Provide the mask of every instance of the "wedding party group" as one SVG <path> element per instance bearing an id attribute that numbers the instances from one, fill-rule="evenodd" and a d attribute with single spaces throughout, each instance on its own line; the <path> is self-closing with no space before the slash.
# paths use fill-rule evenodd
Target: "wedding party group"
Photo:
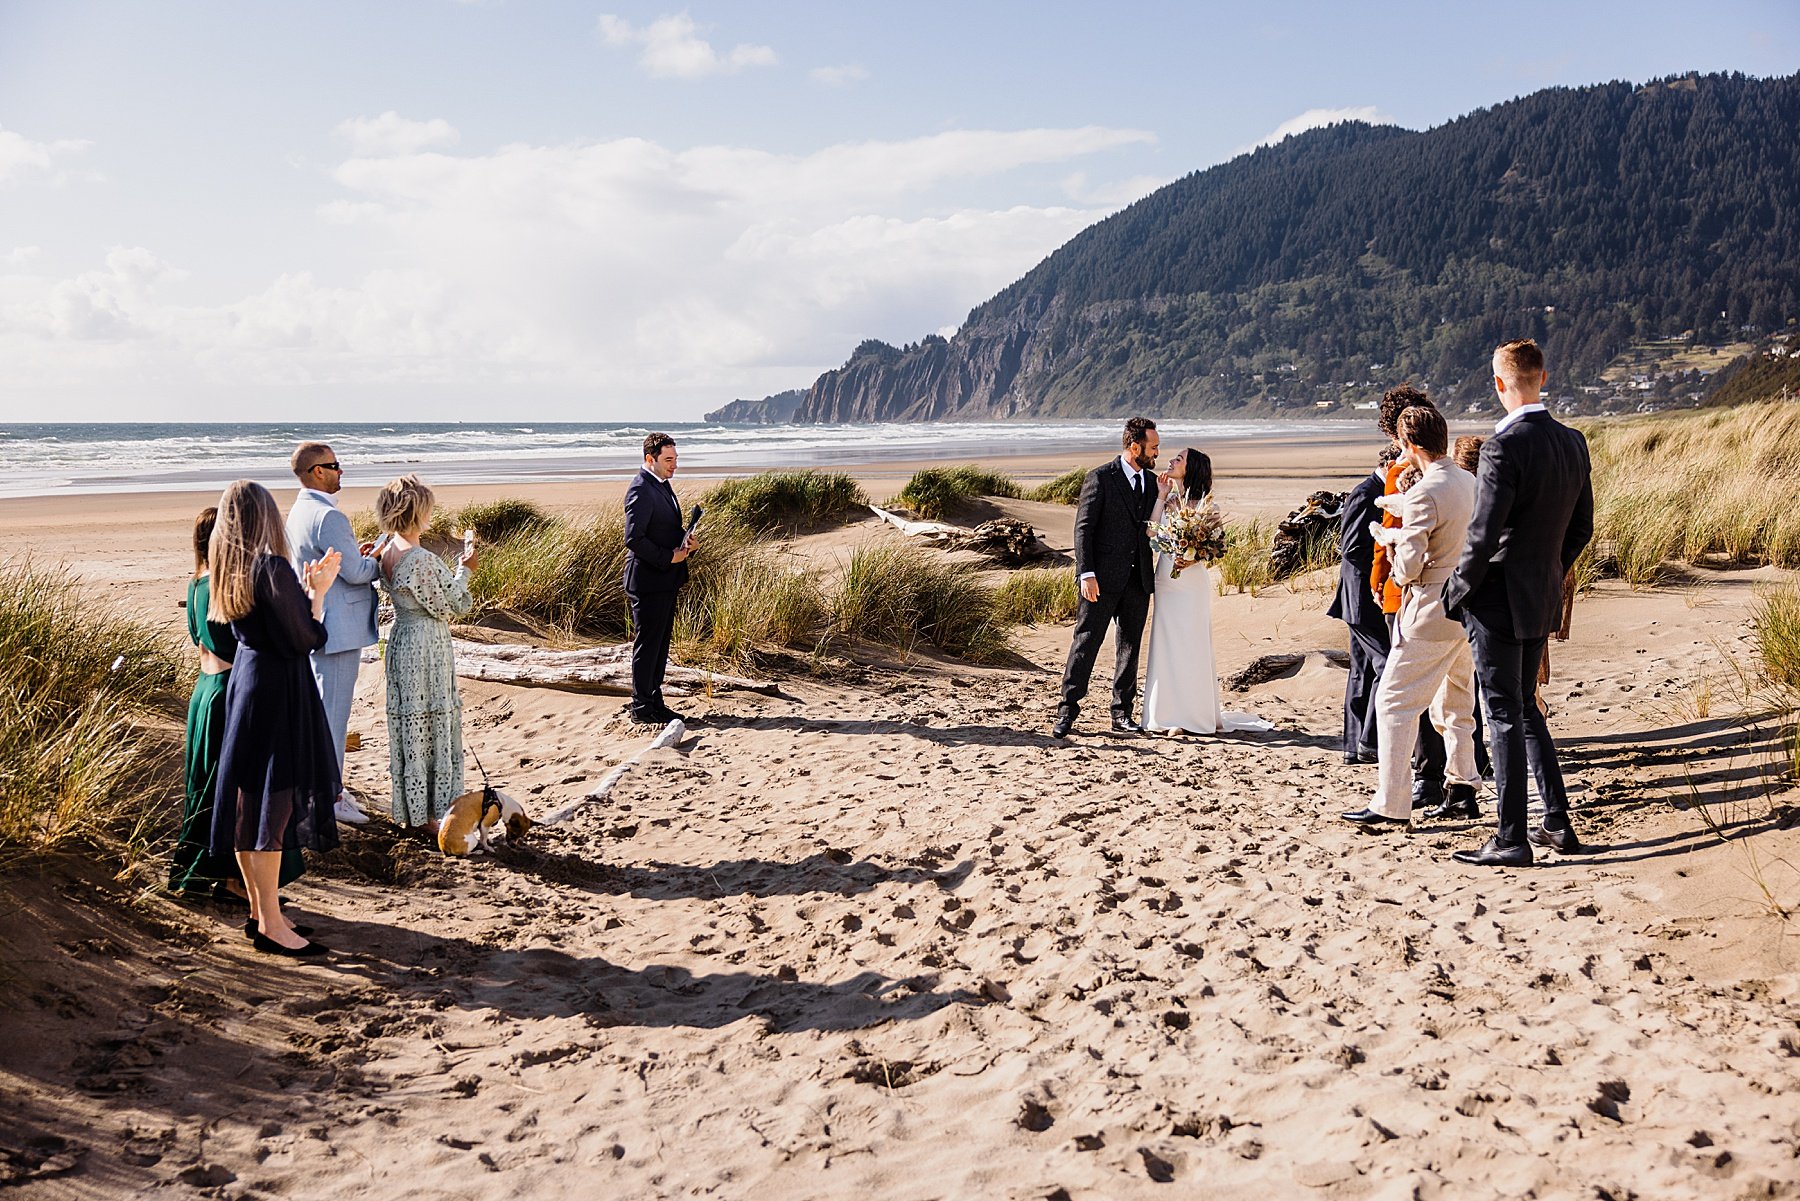
<path id="1" fill-rule="evenodd" d="M 461 713 L 449 624 L 473 609 L 468 582 L 478 556 L 470 538 L 454 571 L 421 541 L 432 520 L 434 494 L 415 475 L 402 476 L 380 489 L 374 505 L 381 537 L 360 544 L 335 500 L 345 471 L 329 444 L 304 442 L 289 462 L 300 488 L 285 520 L 268 488 L 247 479 L 233 483 L 196 519 L 193 542 L 195 565 L 186 600 L 189 636 L 201 655 L 187 720 L 184 811 L 169 884 L 177 894 L 248 907 L 244 933 L 260 952 L 296 957 L 320 956 L 328 948 L 282 914 L 278 889 L 302 874 L 302 850 L 327 851 L 338 844 L 337 821 L 361 824 L 368 819 L 342 785 L 348 721 L 364 649 L 378 642 L 378 582 L 392 603 L 394 618 L 384 650 L 393 821 L 412 830 L 433 828 L 464 789 Z"/>
<path id="2" fill-rule="evenodd" d="M 1557 753 L 1534 689 L 1551 634 L 1567 631 L 1568 574 L 1593 533 L 1590 457 L 1584 436 L 1553 418 L 1540 398 L 1547 379 L 1542 350 L 1530 339 L 1499 345 L 1492 357 L 1493 386 L 1505 413 L 1487 439 L 1462 438 L 1453 457 L 1447 422 L 1425 393 L 1409 386 L 1390 390 L 1381 401 L 1378 423 L 1391 442 L 1370 474 L 1348 493 L 1340 512 L 1340 582 L 1329 612 L 1351 629 L 1343 749 L 1347 762 L 1378 765 L 1371 800 L 1342 817 L 1369 832 L 1408 830 L 1425 818 L 1476 819 L 1484 762 L 1490 762 L 1498 798 L 1498 830 L 1482 847 L 1454 852 L 1457 861 L 1484 866 L 1529 866 L 1534 847 L 1578 853 Z M 1212 646 L 1209 565 L 1223 550 L 1208 457 L 1189 447 L 1156 475 L 1160 446 L 1154 421 L 1134 417 L 1123 428 L 1121 456 L 1087 474 L 1079 500 L 1074 545 L 1080 600 L 1051 736 L 1066 739 L 1074 727 L 1108 628 L 1116 639 L 1110 727 L 1118 734 L 1269 728 L 1260 718 L 1222 711 Z M 1147 624 L 1150 642 L 1141 724 L 1135 717 L 1139 658 Z M 1543 808 L 1541 823 L 1530 825 L 1528 795 L 1533 781 Z"/>

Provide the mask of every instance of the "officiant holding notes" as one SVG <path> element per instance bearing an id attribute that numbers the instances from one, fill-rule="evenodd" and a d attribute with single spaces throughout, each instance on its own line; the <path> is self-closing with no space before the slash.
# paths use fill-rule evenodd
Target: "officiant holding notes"
<path id="1" fill-rule="evenodd" d="M 663 724 L 680 717 L 663 702 L 662 685 L 667 663 L 679 590 L 688 578 L 687 560 L 697 546 L 697 507 L 694 520 L 686 522 L 670 482 L 677 469 L 676 441 L 666 433 L 647 434 L 643 444 L 644 464 L 625 494 L 625 539 L 627 555 L 623 578 L 633 622 L 631 718 L 637 722 Z"/>

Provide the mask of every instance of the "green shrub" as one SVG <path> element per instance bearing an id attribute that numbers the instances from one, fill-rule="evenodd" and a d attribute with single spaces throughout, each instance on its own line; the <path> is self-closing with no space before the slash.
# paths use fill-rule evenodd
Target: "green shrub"
<path id="1" fill-rule="evenodd" d="M 996 609 L 999 620 L 1014 624 L 1038 624 L 1063 621 L 1075 614 L 1079 599 L 1075 573 L 1069 568 L 1030 568 L 1014 572 L 996 591 Z"/>
<path id="2" fill-rule="evenodd" d="M 749 477 L 724 481 L 705 493 L 700 502 L 710 515 L 725 516 L 751 529 L 761 531 L 842 521 L 848 514 L 865 508 L 869 499 L 854 479 L 847 474 L 808 470 L 763 472 Z"/>
<path id="3" fill-rule="evenodd" d="M 949 654 L 980 662 L 992 662 L 1007 656 L 1012 648 L 993 593 L 967 568 L 945 560 L 935 552 L 907 545 L 858 548 L 840 573 L 834 601 L 833 637 L 907 647 L 922 641 Z"/>
<path id="4" fill-rule="evenodd" d="M 1009 476 L 973 464 L 951 467 L 930 467 L 914 474 L 895 499 L 895 503 L 927 520 L 943 520 L 972 499 L 983 496 L 1021 498 L 1024 490 Z"/>
<path id="5" fill-rule="evenodd" d="M 1032 489 L 1026 494 L 1029 500 L 1075 506 L 1089 469 L 1077 467 Z"/>

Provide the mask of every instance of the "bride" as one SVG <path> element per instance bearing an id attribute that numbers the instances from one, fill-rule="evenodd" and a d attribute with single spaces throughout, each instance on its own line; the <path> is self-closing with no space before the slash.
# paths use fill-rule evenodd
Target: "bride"
<path id="1" fill-rule="evenodd" d="M 1163 554 L 1158 559 L 1146 677 L 1143 727 L 1148 730 L 1212 734 L 1224 731 L 1273 729 L 1272 724 L 1252 714 L 1221 711 L 1213 647 L 1210 599 L 1215 589 L 1211 566 Z M 1197 508 L 1212 490 L 1212 466 L 1208 456 L 1191 447 L 1176 455 L 1159 481 L 1159 497 L 1151 516 L 1151 526 L 1161 525 L 1166 508 Z"/>

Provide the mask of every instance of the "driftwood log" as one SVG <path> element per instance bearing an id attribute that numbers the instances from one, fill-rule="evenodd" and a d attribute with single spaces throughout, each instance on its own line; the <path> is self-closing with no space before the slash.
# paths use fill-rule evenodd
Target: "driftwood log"
<path id="1" fill-rule="evenodd" d="M 457 674 L 467 678 L 510 684 L 556 687 L 628 695 L 631 691 L 631 646 L 625 645 L 562 651 L 512 644 L 486 644 L 459 639 L 453 640 Z M 775 683 L 669 664 L 664 685 L 676 695 L 692 695 L 703 690 L 729 688 L 773 695 L 779 691 Z"/>
<path id="2" fill-rule="evenodd" d="M 1285 579 L 1301 570 L 1315 548 L 1329 545 L 1334 552 L 1338 544 L 1341 510 L 1346 494 L 1324 490 L 1311 493 L 1303 504 L 1279 523 L 1269 557 L 1270 571 L 1276 580 Z"/>
<path id="3" fill-rule="evenodd" d="M 1001 518 L 985 522 L 971 530 L 946 523 L 914 521 L 878 506 L 870 505 L 872 511 L 909 537 L 925 537 L 945 549 L 964 549 L 974 551 L 1006 566 L 1016 566 L 1049 556 L 1056 553 L 1041 541 L 1030 524 L 1012 518 Z"/>

